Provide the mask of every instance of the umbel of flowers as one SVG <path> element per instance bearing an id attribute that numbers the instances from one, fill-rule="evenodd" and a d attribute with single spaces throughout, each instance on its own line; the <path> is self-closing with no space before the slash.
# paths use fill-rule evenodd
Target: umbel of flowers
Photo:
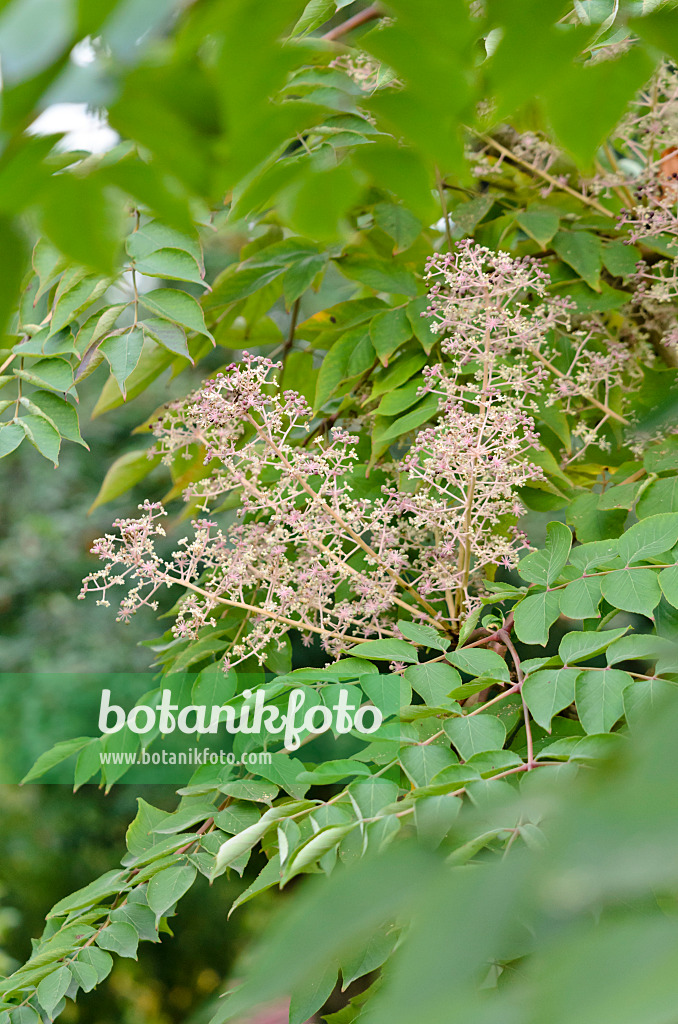
<path id="1" fill-rule="evenodd" d="M 98 539 L 92 550 L 107 564 L 84 581 L 81 597 L 93 590 L 106 605 L 111 587 L 127 585 L 119 614 L 124 620 L 145 604 L 156 608 L 156 594 L 166 586 L 183 591 L 173 629 L 176 637 L 192 637 L 234 609 L 244 618 L 230 652 L 230 665 L 264 651 L 293 627 L 309 642 L 315 637 L 333 654 L 368 638 L 398 635 L 396 620 L 407 616 L 453 632 L 480 600 L 488 570 L 514 566 L 525 543 L 515 521 L 524 512 L 517 491 L 543 474 L 529 454 L 540 447 L 532 415 L 534 401 L 568 393 L 573 378 L 550 363 L 549 337 L 568 328 L 566 305 L 547 297 L 548 277 L 537 261 L 494 252 L 467 242 L 453 254 L 432 257 L 427 268 L 431 289 L 427 315 L 440 338 L 444 362 L 427 370 L 423 389 L 439 397 L 439 417 L 386 465 L 387 483 L 372 498 L 355 495 L 358 438 L 340 427 L 308 444 L 313 413 L 300 394 L 279 389 L 274 362 L 247 355 L 186 399 L 170 404 L 154 427 L 158 451 L 168 460 L 198 444 L 204 447 L 209 474 L 186 489 L 184 497 L 205 514 L 170 555 L 161 555 L 164 509 L 160 504 L 144 503 L 141 518 L 116 521 L 117 534 Z M 241 500 L 237 522 L 219 526 L 219 508 L 234 491 Z"/>

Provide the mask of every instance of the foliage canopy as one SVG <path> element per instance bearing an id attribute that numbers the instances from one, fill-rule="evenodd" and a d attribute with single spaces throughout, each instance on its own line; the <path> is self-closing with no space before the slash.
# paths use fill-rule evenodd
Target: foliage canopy
<path id="1" fill-rule="evenodd" d="M 155 941 L 196 877 L 244 872 L 256 848 L 267 862 L 232 907 L 305 874 L 324 874 L 260 951 L 243 986 L 216 1014 L 221 1021 L 279 993 L 291 996 L 290 1022 L 300 1024 L 323 1007 L 336 985 L 367 979 L 358 995 L 327 1021 L 494 1020 L 604 1021 L 669 1022 L 675 1005 L 676 881 L 671 854 L 675 763 L 671 737 L 678 672 L 678 448 L 673 431 L 677 389 L 678 15 L 671 3 L 574 3 L 391 0 L 384 8 L 316 0 L 260 6 L 252 0 L 164 4 L 14 0 L 0 11 L 3 82 L 0 224 L 3 257 L 0 455 L 27 443 L 57 466 L 63 441 L 87 445 L 78 394 L 100 384 L 93 416 L 113 415 L 159 381 L 204 370 L 202 384 L 140 419 L 141 442 L 108 467 L 95 505 L 119 499 L 161 466 L 167 491 L 94 545 L 105 565 L 86 578 L 82 596 L 130 583 L 120 607 L 123 620 L 170 588 L 172 626 L 152 646 L 159 675 L 146 704 L 168 689 L 179 704 L 216 703 L 242 712 L 257 689 L 280 708 L 294 688 L 328 708 L 339 698 L 379 707 L 385 722 L 373 735 L 335 736 L 334 757 L 310 728 L 293 754 L 261 730 L 236 737 L 235 755 L 271 751 L 270 762 L 249 771 L 203 765 L 183 788 L 171 815 L 141 800 L 121 865 L 53 906 L 29 962 L 0 984 L 0 1022 L 31 1024 L 105 979 L 116 956 L 136 957 L 139 940 Z M 64 99 L 103 106 L 121 142 L 101 156 L 70 152 L 27 130 L 41 109 Z M 75 757 L 75 787 L 95 779 L 109 789 L 125 775 L 126 764 L 101 764 L 101 752 L 134 753 L 159 740 L 124 729 L 121 734 L 67 740 L 39 758 L 26 782 Z M 86 39 L 91 60 L 74 61 Z"/>

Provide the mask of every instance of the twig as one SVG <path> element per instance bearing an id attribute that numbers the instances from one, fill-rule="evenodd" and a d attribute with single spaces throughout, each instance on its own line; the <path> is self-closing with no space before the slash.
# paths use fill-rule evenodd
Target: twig
<path id="1" fill-rule="evenodd" d="M 529 711 L 523 693 L 524 676 L 521 665 L 520 658 L 507 631 L 501 631 L 501 639 L 508 650 L 514 663 L 515 668 L 518 681 L 518 688 L 520 692 L 526 733 L 527 753 L 527 761 L 526 768 L 529 772 L 535 764 L 533 739 L 531 729 Z"/>
<path id="2" fill-rule="evenodd" d="M 302 442 L 301 447 L 307 447 L 314 438 L 320 434 L 327 431 L 330 427 L 334 425 L 340 414 L 340 410 L 337 410 L 336 412 L 326 417 L 311 431 L 307 435 Z"/>
<path id="3" fill-rule="evenodd" d="M 377 4 L 373 4 L 330 30 L 321 37 L 323 40 L 333 41 L 340 38 L 369 21 L 383 16 L 383 12 Z"/>
<path id="4" fill-rule="evenodd" d="M 436 164 L 435 171 L 437 187 L 439 194 L 445 225 L 445 232 L 448 248 L 451 252 L 453 248 L 453 241 L 451 233 L 450 224 L 445 193 L 445 186 L 438 166 Z"/>
<path id="5" fill-rule="evenodd" d="M 590 395 L 586 396 L 588 401 L 602 411 L 625 426 L 629 426 L 629 420 L 612 409 L 607 405 Z M 535 348 L 530 348 L 531 353 L 548 369 L 561 379 L 566 379 L 566 374 L 561 371 L 548 360 Z"/>
<path id="6" fill-rule="evenodd" d="M 4 371 L 11 363 L 16 357 L 19 354 L 15 352 L 10 355 L 0 367 L 0 373 L 1 375 Z"/>
<path id="7" fill-rule="evenodd" d="M 288 354 L 293 346 L 300 305 L 300 297 L 294 301 L 291 311 L 291 316 L 288 334 L 283 346 L 281 356 L 281 366 L 280 379 L 282 380 L 284 374 L 286 361 Z"/>
<path id="8" fill-rule="evenodd" d="M 594 208 L 611 219 L 615 219 L 615 214 L 609 210 L 596 200 L 583 194 L 566 183 L 561 182 L 550 174 L 518 156 L 491 137 L 470 128 L 473 134 L 507 158 L 520 165 L 525 167 L 533 173 L 547 181 L 555 188 L 568 193 L 582 202 Z"/>

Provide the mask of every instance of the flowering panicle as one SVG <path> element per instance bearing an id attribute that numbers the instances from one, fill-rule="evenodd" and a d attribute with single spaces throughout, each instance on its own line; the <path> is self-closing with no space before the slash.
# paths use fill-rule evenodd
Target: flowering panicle
<path id="1" fill-rule="evenodd" d="M 353 486 L 366 475 L 358 463 L 357 438 L 340 427 L 306 445 L 312 412 L 301 395 L 278 388 L 271 360 L 245 355 L 242 364 L 232 365 L 185 400 L 168 404 L 154 428 L 156 450 L 168 463 L 200 444 L 210 472 L 185 490 L 184 498 L 205 514 L 171 554 L 162 557 L 155 544 L 162 541 L 162 506 L 145 504 L 142 518 L 117 522 L 119 533 L 96 542 L 95 551 L 108 564 L 85 580 L 82 593 L 97 591 L 104 602 L 114 584 L 132 585 L 119 610 L 123 619 L 143 605 L 154 604 L 161 586 L 183 589 L 173 633 L 178 637 L 194 637 L 234 608 L 244 617 L 230 652 L 231 664 L 256 653 L 261 658 L 293 626 L 309 641 L 315 635 L 332 654 L 371 636 L 399 635 L 395 623 L 404 612 L 440 628 L 456 629 L 464 615 L 478 603 L 487 568 L 515 565 L 525 541 L 514 525 L 523 510 L 517 490 L 543 475 L 529 454 L 540 446 L 533 415 L 536 402 L 552 384 L 547 335 L 569 323 L 566 304 L 546 299 L 547 276 L 534 259 L 518 260 L 463 242 L 455 255 L 434 257 L 429 263 L 430 315 L 446 361 L 425 370 L 422 390 L 438 397 L 439 415 L 434 425 L 420 431 L 407 451 L 385 468 L 388 482 L 367 497 L 358 497 Z M 220 511 L 237 494 L 240 505 L 235 522 Z"/>
<path id="2" fill-rule="evenodd" d="M 432 318 L 431 330 L 441 335 L 441 351 L 450 359 L 452 370 L 462 382 L 464 395 L 477 394 L 481 380 L 483 388 L 510 396 L 510 402 L 534 414 L 540 406 L 549 406 L 561 399 L 568 414 L 594 409 L 595 419 L 580 419 L 572 433 L 579 443 L 569 458 L 579 458 L 589 444 L 607 445 L 601 432 L 609 416 L 609 403 L 613 389 L 624 385 L 632 357 L 628 348 L 609 336 L 602 347 L 597 339 L 601 334 L 601 324 L 572 326 L 570 303 L 548 293 L 549 278 L 538 260 L 530 256 L 517 260 L 506 253 L 496 253 L 468 241 L 461 241 L 456 252 L 430 258 L 427 267 L 428 278 L 434 282 L 430 291 L 431 301 L 426 314 Z M 556 336 L 567 336 L 567 362 L 561 370 L 555 363 L 563 363 L 563 354 L 555 345 Z M 460 375 L 473 371 L 475 384 Z"/>

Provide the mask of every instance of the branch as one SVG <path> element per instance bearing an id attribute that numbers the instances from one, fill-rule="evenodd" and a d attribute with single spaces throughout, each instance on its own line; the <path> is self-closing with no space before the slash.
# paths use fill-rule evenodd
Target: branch
<path id="1" fill-rule="evenodd" d="M 529 772 L 535 765 L 533 740 L 530 721 L 530 714 L 523 693 L 524 677 L 519 656 L 508 633 L 502 630 L 501 640 L 509 651 L 515 667 L 521 699 L 526 736 L 527 752 L 527 763 L 525 767 Z"/>
<path id="2" fill-rule="evenodd" d="M 529 162 L 517 156 L 513 152 L 491 137 L 470 128 L 471 132 L 506 158 L 526 168 L 534 174 L 541 177 L 555 188 L 568 193 L 582 202 L 594 208 L 599 212 L 614 220 L 616 215 L 595 199 L 585 195 L 565 183 L 561 182 L 546 171 L 542 170 Z"/>
<path id="3" fill-rule="evenodd" d="M 348 34 L 356 28 L 372 20 L 379 18 L 383 16 L 383 12 L 377 4 L 373 4 L 330 30 L 321 37 L 323 40 L 333 41 L 342 37 Z"/>
<path id="4" fill-rule="evenodd" d="M 629 426 L 629 420 L 612 409 L 607 405 L 594 397 L 590 396 L 585 396 L 588 401 L 607 415 L 621 423 L 622 425 Z M 565 379 L 567 375 L 561 371 L 552 363 L 548 360 L 535 348 L 530 348 L 531 353 L 551 372 L 555 374 L 558 378 Z"/>

